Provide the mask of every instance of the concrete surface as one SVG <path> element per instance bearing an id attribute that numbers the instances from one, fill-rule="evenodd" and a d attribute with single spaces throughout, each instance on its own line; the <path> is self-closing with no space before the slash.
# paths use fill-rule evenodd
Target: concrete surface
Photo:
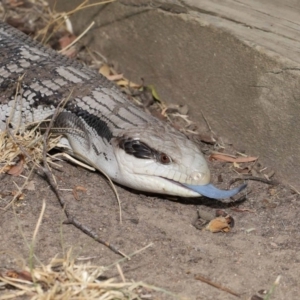
<path id="1" fill-rule="evenodd" d="M 252 155 L 259 155 L 262 162 L 273 168 L 285 183 L 291 184 L 300 190 L 299 172 L 300 166 L 300 144 L 298 138 L 298 132 L 300 128 L 300 52 L 300 3 L 296 0 L 281 1 L 277 0 L 239 0 L 212 1 L 206 0 L 169 0 L 159 1 L 137 0 L 121 0 L 113 3 L 85 10 L 77 14 L 73 19 L 77 32 L 82 32 L 93 20 L 97 22 L 87 39 L 93 48 L 97 47 L 110 61 L 118 64 L 130 79 L 138 83 L 142 75 L 147 83 L 154 84 L 163 100 L 167 102 L 186 103 L 190 106 L 192 119 L 203 122 L 202 112 L 216 134 L 233 143 L 238 150 L 245 150 Z M 71 1 L 57 0 L 57 9 L 69 10 L 83 1 Z"/>

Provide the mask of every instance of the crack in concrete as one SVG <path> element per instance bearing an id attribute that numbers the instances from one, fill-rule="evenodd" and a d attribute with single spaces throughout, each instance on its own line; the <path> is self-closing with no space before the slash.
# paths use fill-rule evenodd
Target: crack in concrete
<path id="1" fill-rule="evenodd" d="M 275 74 L 275 75 L 283 73 L 286 71 L 300 71 L 300 68 L 296 67 L 288 67 L 275 71 L 269 71 L 265 73 L 268 74 Z"/>

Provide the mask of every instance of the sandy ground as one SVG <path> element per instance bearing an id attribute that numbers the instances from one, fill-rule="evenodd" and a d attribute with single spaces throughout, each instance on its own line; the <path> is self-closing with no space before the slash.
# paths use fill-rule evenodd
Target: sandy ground
<path id="1" fill-rule="evenodd" d="M 151 247 L 137 255 L 131 261 L 123 262 L 122 266 L 126 279 L 140 280 L 169 290 L 191 299 L 234 299 L 234 296 L 194 279 L 199 274 L 240 294 L 242 299 L 247 299 L 258 291 L 270 288 L 278 275 L 282 275 L 280 283 L 271 299 L 298 299 L 299 291 L 300 262 L 299 245 L 299 196 L 291 193 L 289 189 L 281 186 L 269 186 L 262 183 L 250 182 L 248 188 L 251 192 L 243 203 L 231 205 L 208 199 L 181 199 L 171 201 L 162 197 L 150 196 L 127 190 L 121 187 L 117 188 L 121 198 L 123 221 L 120 225 L 117 200 L 105 179 L 98 173 L 91 172 L 64 162 L 62 171 L 55 171 L 61 189 L 72 189 L 76 186 L 82 186 L 87 189 L 87 193 L 79 192 L 79 200 L 75 200 L 72 191 L 65 191 L 64 195 L 77 218 L 82 222 L 95 230 L 105 239 L 114 244 L 127 255 L 153 242 Z M 93 264 L 108 265 L 121 258 L 104 246 L 97 243 L 70 225 L 61 225 L 65 218 L 56 197 L 42 175 L 35 174 L 33 178 L 35 190 L 25 192 L 25 199 L 17 202 L 14 213 L 12 209 L 0 213 L 1 242 L 0 247 L 1 267 L 16 267 L 15 262 L 16 257 L 29 258 L 29 251 L 24 240 L 30 241 L 41 210 L 42 200 L 46 199 L 46 211 L 38 236 L 35 253 L 42 262 L 46 263 L 55 255 L 73 246 L 75 256 L 92 257 Z M 214 213 L 216 208 L 225 209 L 235 219 L 235 226 L 230 233 L 214 233 L 196 229 L 192 224 L 197 216 L 197 209 Z M 13 181 L 20 186 L 25 180 L 1 174 L 1 194 L 17 189 Z M 216 162 L 213 167 L 216 173 L 228 178 L 228 167 Z M 0 202 L 2 208 L 8 203 L 11 197 L 2 197 Z M 251 210 L 238 213 L 231 209 L 237 207 Z M 109 275 L 118 276 L 117 270 L 113 269 Z"/>
<path id="2" fill-rule="evenodd" d="M 111 188 L 100 173 L 92 172 L 63 161 L 63 168 L 54 172 L 66 199 L 75 216 L 84 224 L 92 228 L 103 238 L 112 243 L 128 255 L 152 243 L 152 246 L 121 264 L 126 280 L 143 281 L 168 290 L 189 299 L 236 299 L 231 294 L 211 286 L 197 279 L 198 274 L 241 295 L 241 299 L 258 300 L 254 296 L 258 291 L 269 290 L 278 276 L 282 276 L 280 282 L 270 299 L 299 299 L 300 283 L 300 240 L 299 195 L 286 186 L 268 184 L 255 181 L 249 181 L 247 190 L 241 194 L 246 196 L 245 200 L 229 204 L 204 198 L 192 199 L 178 199 L 145 194 L 119 187 L 117 189 L 120 196 L 123 220 L 120 224 L 118 203 Z M 57 199 L 43 175 L 36 171 L 32 179 L 31 190 L 24 190 L 24 199 L 15 203 L 15 213 L 12 208 L 5 211 L 0 210 L 0 268 L 20 268 L 17 262 L 20 257 L 28 262 L 29 252 L 26 242 L 30 242 L 41 210 L 43 200 L 46 200 L 46 209 L 36 242 L 35 254 L 44 264 L 57 254 L 61 254 L 72 246 L 76 257 L 90 258 L 92 263 L 105 266 L 117 261 L 120 257 L 104 246 L 97 243 L 72 226 L 63 224 L 65 217 Z M 235 226 L 229 233 L 212 233 L 206 230 L 199 230 L 193 225 L 197 216 L 197 211 L 215 213 L 216 209 L 223 209 L 235 219 Z M 228 188 L 228 181 L 239 176 L 232 169 L 232 163 L 210 162 L 213 181 L 219 188 Z M 0 174 L 0 208 L 5 207 L 12 198 L 11 193 L 24 183 L 24 178 Z M 80 198 L 75 200 L 72 190 L 77 186 L 87 188 L 87 192 L 78 192 Z M 115 267 L 106 276 L 119 276 Z M 171 297 L 153 294 L 152 299 L 170 298 Z M 24 170 L 23 175 L 28 176 L 30 170 Z M 212 149 L 201 144 L 209 153 Z M 225 152 L 234 152 L 229 148 Z M 0 295 L 5 292 L 0 290 Z"/>

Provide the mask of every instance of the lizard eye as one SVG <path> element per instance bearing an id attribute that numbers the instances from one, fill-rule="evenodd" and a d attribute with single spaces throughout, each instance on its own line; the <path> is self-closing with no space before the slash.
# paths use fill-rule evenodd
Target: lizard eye
<path id="1" fill-rule="evenodd" d="M 119 141 L 119 145 L 121 149 L 122 149 L 128 154 L 135 156 L 136 158 L 145 159 L 154 159 L 158 162 L 165 165 L 169 164 L 173 161 L 172 160 L 166 153 L 157 151 L 157 150 L 151 148 L 146 144 L 139 140 L 138 139 L 124 138 Z"/>
<path id="2" fill-rule="evenodd" d="M 172 162 L 171 158 L 166 154 L 164 153 L 160 153 L 159 156 L 159 162 L 163 164 L 168 164 Z"/>

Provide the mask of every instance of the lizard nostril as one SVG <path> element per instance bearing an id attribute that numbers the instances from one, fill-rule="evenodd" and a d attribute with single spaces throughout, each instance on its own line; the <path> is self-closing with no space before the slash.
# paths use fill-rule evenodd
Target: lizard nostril
<path id="1" fill-rule="evenodd" d="M 202 184 L 200 185 L 206 184 L 210 182 L 210 173 L 208 169 L 207 172 L 201 172 L 195 171 L 190 174 L 190 177 L 194 183 L 195 184 Z"/>
<path id="2" fill-rule="evenodd" d="M 202 179 L 205 175 L 205 174 L 198 172 L 194 172 L 192 173 L 191 174 L 191 178 L 194 180 L 198 181 Z"/>

